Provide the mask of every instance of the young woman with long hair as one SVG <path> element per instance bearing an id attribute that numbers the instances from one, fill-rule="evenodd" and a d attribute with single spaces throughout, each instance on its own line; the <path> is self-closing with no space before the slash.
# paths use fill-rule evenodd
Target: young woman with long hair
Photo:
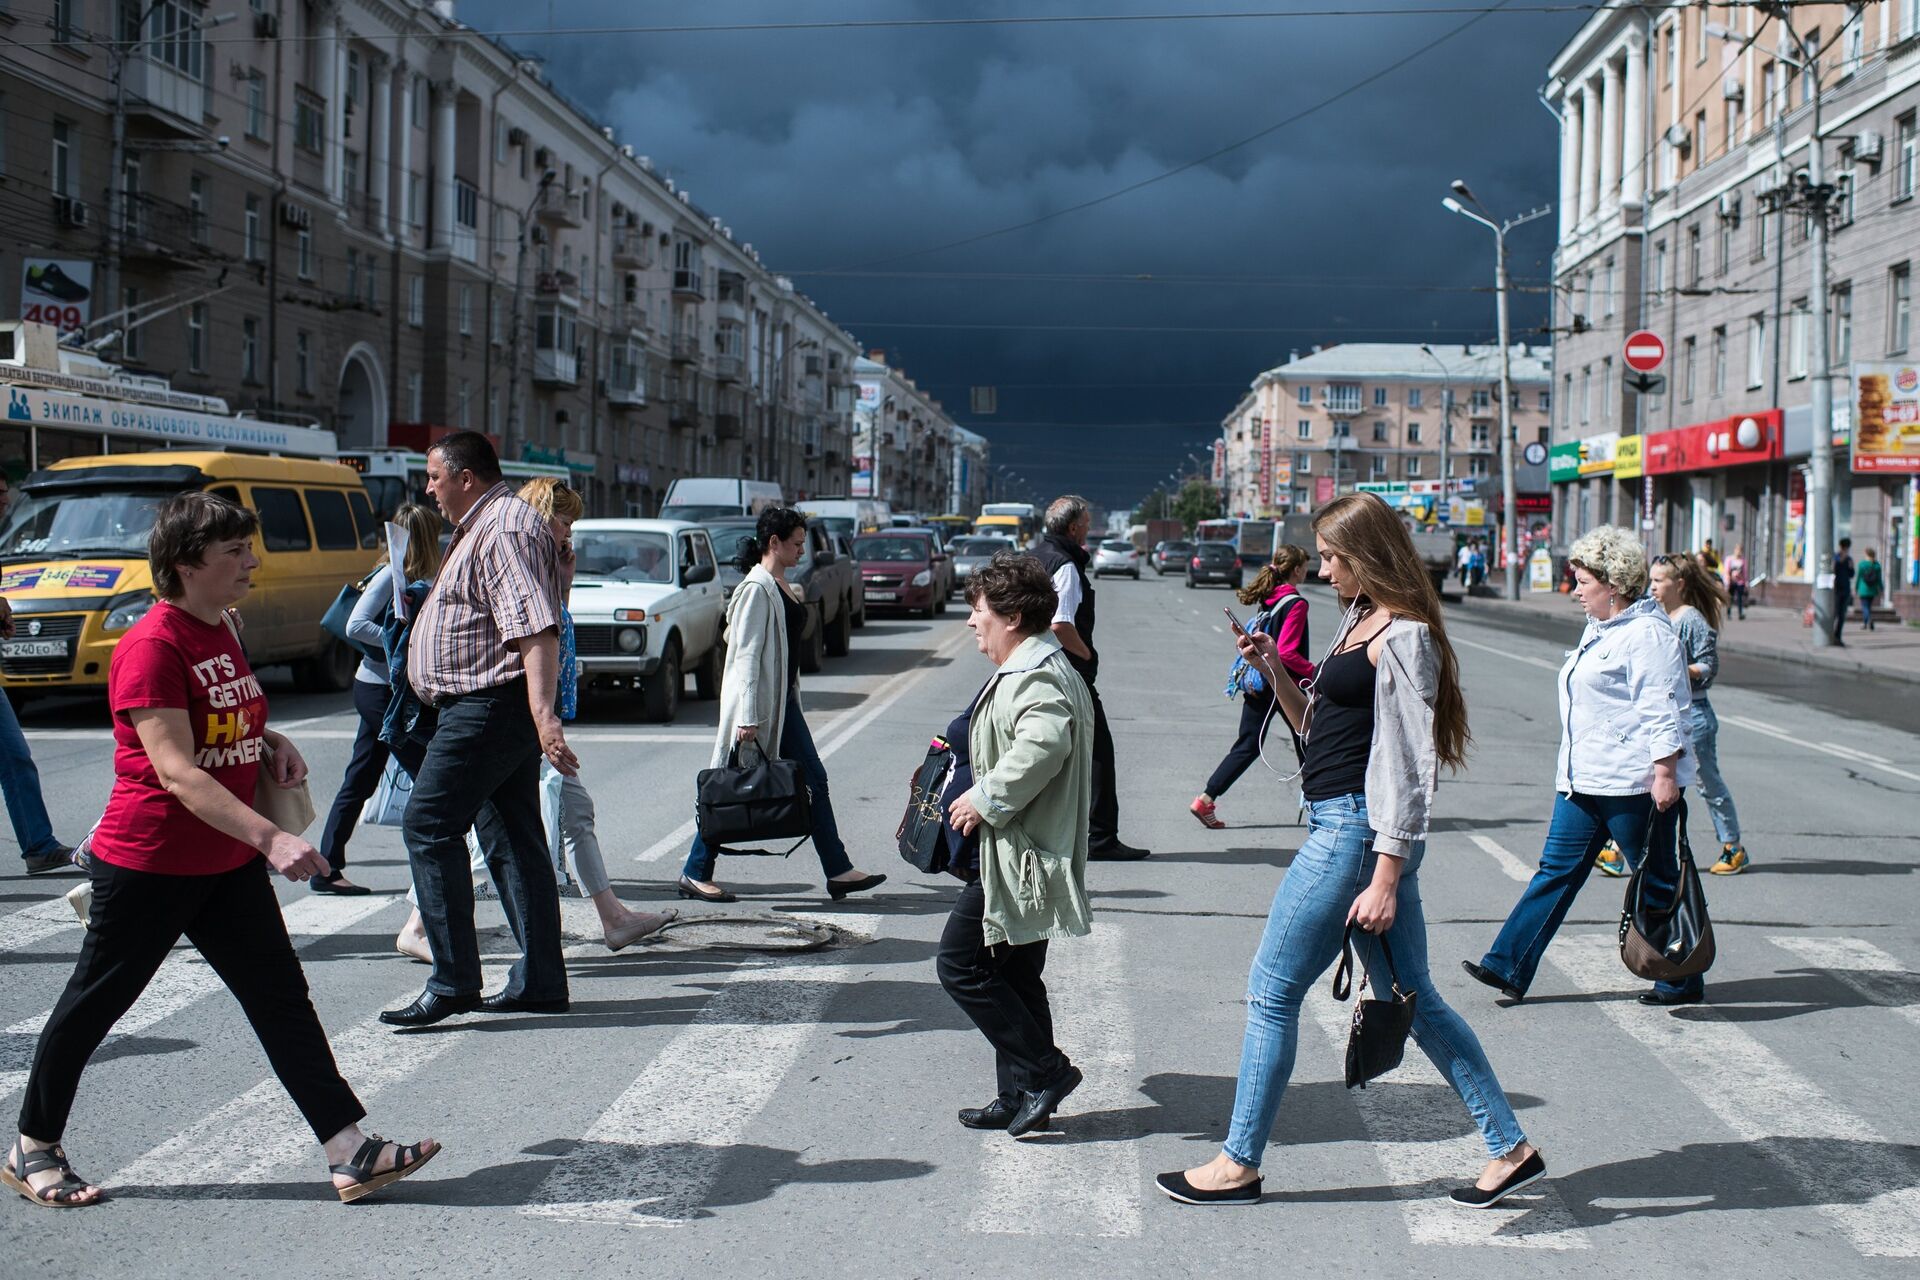
<path id="1" fill-rule="evenodd" d="M 1290 725 L 1305 740 L 1302 790 L 1309 804 L 1309 835 L 1281 880 L 1250 974 L 1247 1023 L 1231 1125 L 1222 1152 L 1204 1166 L 1158 1176 L 1158 1185 L 1170 1197 L 1189 1204 L 1247 1204 L 1261 1198 L 1260 1162 L 1294 1063 L 1300 1006 L 1307 992 L 1340 954 L 1348 923 L 1356 924 L 1355 945 L 1377 991 L 1393 982 L 1417 998 L 1412 1036 L 1466 1103 L 1491 1156 L 1476 1182 L 1452 1192 L 1457 1203 L 1486 1208 L 1545 1175 L 1545 1162 L 1523 1133 L 1473 1031 L 1445 1002 L 1431 981 L 1418 876 L 1440 764 L 1456 770 L 1464 763 L 1469 731 L 1455 656 L 1447 639 L 1438 595 L 1400 517 L 1374 494 L 1337 497 L 1314 518 L 1321 573 L 1347 607 L 1338 635 L 1307 693 L 1285 678 L 1272 637 L 1243 635 L 1239 650 L 1264 667 Z M 1391 946 L 1395 977 L 1390 977 L 1381 941 Z"/>
<path id="2" fill-rule="evenodd" d="M 1681 553 L 1654 557 L 1650 573 L 1650 592 L 1673 624 L 1685 650 L 1691 703 L 1682 721 L 1693 743 L 1699 790 L 1708 807 L 1721 848 L 1720 858 L 1708 868 L 1713 874 L 1728 875 L 1742 873 L 1751 861 L 1743 845 L 1735 803 L 1717 764 L 1717 719 L 1707 694 L 1718 673 L 1717 632 L 1730 601 L 1728 592 L 1696 556 Z"/>
<path id="3" fill-rule="evenodd" d="M 1282 544 L 1252 583 L 1237 593 L 1241 604 L 1259 608 L 1248 623 L 1249 630 L 1276 638 L 1278 657 L 1288 679 L 1300 684 L 1312 678 L 1314 667 L 1308 656 L 1308 603 L 1297 589 L 1312 555 L 1298 545 Z M 1201 794 L 1190 804 L 1190 811 L 1206 828 L 1220 829 L 1227 825 L 1215 815 L 1216 802 L 1259 757 L 1275 711 L 1274 695 L 1258 669 L 1244 659 L 1238 659 L 1230 672 L 1225 696 L 1241 698 L 1240 726 L 1235 742 L 1213 772 Z"/>

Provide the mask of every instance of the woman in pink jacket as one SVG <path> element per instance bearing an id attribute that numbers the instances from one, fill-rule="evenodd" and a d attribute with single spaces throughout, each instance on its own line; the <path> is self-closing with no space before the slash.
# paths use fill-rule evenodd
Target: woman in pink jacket
<path id="1" fill-rule="evenodd" d="M 1314 667 L 1308 657 L 1307 601 L 1297 588 L 1305 573 L 1310 554 L 1298 545 L 1284 544 L 1277 548 L 1270 564 L 1238 596 L 1243 604 L 1261 606 L 1247 624 L 1248 630 L 1275 636 L 1279 658 L 1288 677 L 1302 685 L 1313 677 Z M 1239 731 L 1236 741 L 1214 771 L 1201 794 L 1192 803 L 1190 810 L 1203 825 L 1216 830 L 1227 825 L 1215 814 L 1215 802 L 1260 756 L 1269 725 L 1276 723 L 1286 730 L 1285 718 L 1276 716 L 1273 691 L 1265 686 L 1263 674 L 1238 659 L 1229 673 L 1226 695 L 1242 697 Z"/>

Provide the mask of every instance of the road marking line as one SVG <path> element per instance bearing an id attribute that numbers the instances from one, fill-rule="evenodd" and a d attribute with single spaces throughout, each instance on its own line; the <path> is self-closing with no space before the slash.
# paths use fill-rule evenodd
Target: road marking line
<path id="1" fill-rule="evenodd" d="M 23 950 L 67 929 L 79 927 L 79 922 L 63 894 L 0 917 L 0 954 Z M 64 884 L 70 887 L 75 883 L 70 877 L 48 882 Z"/>
<path id="2" fill-rule="evenodd" d="M 968 1229 L 983 1233 L 1045 1236 L 1137 1237 L 1143 1233 L 1144 1175 L 1138 1141 L 1020 1142 L 995 1134 L 981 1136 L 983 1185 Z M 1122 1114 L 1140 1106 L 1130 985 L 1125 969 L 1126 935 L 1118 925 L 1097 923 L 1088 937 L 1061 941 L 1049 948 L 1047 979 L 1057 1023 L 1068 1035 L 1067 1051 L 1087 1077 L 1054 1125 L 1072 1137 L 1093 1136 L 1091 1123 L 1076 1120 L 1075 1115 Z"/>
<path id="3" fill-rule="evenodd" d="M 1828 741 L 1820 743 L 1821 747 L 1876 764 L 1889 764 L 1893 762 L 1888 758 Z"/>
<path id="4" fill-rule="evenodd" d="M 725 1159 L 769 1101 L 809 1040 L 821 1032 L 820 1020 L 829 1002 L 856 973 L 841 954 L 810 962 L 738 968 L 588 1129 L 574 1149 L 558 1160 L 519 1212 L 533 1216 L 645 1226 L 678 1226 L 699 1217 Z M 871 934 L 879 917 L 837 917 L 834 924 Z"/>
<path id="5" fill-rule="evenodd" d="M 1361 1115 L 1373 1152 L 1388 1178 L 1414 1244 L 1476 1247 L 1487 1245 L 1568 1251 L 1592 1248 L 1590 1240 L 1550 1179 L 1529 1190 L 1527 1202 L 1506 1202 L 1522 1212 L 1473 1212 L 1451 1202 L 1446 1192 L 1470 1181 L 1486 1158 L 1484 1144 L 1469 1116 L 1467 1134 L 1451 1137 L 1457 1117 L 1469 1115 L 1457 1096 L 1442 1104 L 1453 1106 L 1458 1116 L 1440 1117 L 1433 1106 L 1434 1089 L 1453 1090 L 1425 1056 L 1410 1043 L 1404 1065 L 1364 1089 L 1350 1090 L 1347 1095 Z M 1316 980 L 1305 1003 L 1333 1046 L 1343 1056 L 1352 1021 L 1351 1006 L 1335 1002 L 1326 983 Z"/>
<path id="6" fill-rule="evenodd" d="M 1887 1009 L 1915 1025 L 1920 1025 L 1920 1005 L 1915 1005 L 1907 985 L 1911 980 L 1911 969 L 1889 953 L 1863 940 L 1845 937 L 1769 936 L 1767 940 L 1825 973 L 1876 1006 Z"/>
<path id="7" fill-rule="evenodd" d="M 1505 658 L 1555 672 L 1560 672 L 1563 663 L 1555 663 L 1469 640 L 1450 634 L 1449 638 L 1453 644 L 1476 649 Z"/>
<path id="8" fill-rule="evenodd" d="M 950 650 L 957 651 L 962 642 L 973 639 L 971 631 L 963 630 L 923 656 L 914 666 L 895 675 L 875 691 L 869 704 L 858 711 L 846 711 L 825 725 L 816 741 L 818 753 L 823 761 L 829 758 L 861 729 L 901 699 L 925 677 L 940 669 L 930 664 L 932 659 L 947 656 Z M 635 856 L 637 862 L 655 862 L 686 846 L 697 830 L 697 821 L 690 819 Z"/>
<path id="9" fill-rule="evenodd" d="M 1651 1011 L 1625 998 L 1637 981 L 1622 968 L 1614 936 L 1591 934 L 1561 938 L 1550 962 L 1588 994 L 1619 997 L 1599 1001 L 1596 1007 L 1622 1030 L 1649 1049 L 1688 1092 L 1744 1142 L 1756 1144 L 1799 1182 L 1803 1191 L 1863 1255 L 1920 1258 L 1920 1171 L 1883 1135 L 1844 1107 L 1751 1035 L 1723 1018 L 1711 1004 L 1696 1007 L 1685 1020 Z"/>
<path id="10" fill-rule="evenodd" d="M 1467 837 L 1476 845 L 1493 858 L 1500 868 L 1509 878 L 1522 883 L 1529 883 L 1535 871 L 1498 842 L 1483 834 L 1470 832 Z"/>
<path id="11" fill-rule="evenodd" d="M 173 950 L 130 1010 L 115 1025 L 109 1039 L 135 1036 L 207 996 L 226 989 L 217 975 L 190 947 Z M 310 946 L 352 926 L 392 904 L 387 897 L 325 897 L 313 895 L 295 901 L 283 911 L 289 935 L 296 940 L 296 947 Z M 25 1086 L 38 1038 L 52 1012 L 49 1008 L 0 1030 L 0 1102 Z M 69 921 L 75 922 L 68 908 Z"/>
<path id="12" fill-rule="evenodd" d="M 1818 752 L 1852 763 L 1862 764 L 1888 774 L 1919 783 L 1920 774 L 1896 767 L 1875 756 L 1831 743 L 1811 743 L 1766 723 L 1720 712 L 1718 718 L 1721 724 L 1731 724 L 1810 751 Z"/>

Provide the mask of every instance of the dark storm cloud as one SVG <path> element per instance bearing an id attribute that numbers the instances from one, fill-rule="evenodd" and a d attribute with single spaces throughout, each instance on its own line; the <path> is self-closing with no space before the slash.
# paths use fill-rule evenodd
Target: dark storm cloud
<path id="1" fill-rule="evenodd" d="M 1493 330 L 1491 279 L 1491 235 L 1439 209 L 1449 179 L 1463 175 L 1493 209 L 1515 212 L 1556 198 L 1555 121 L 1535 98 L 1549 58 L 1578 26 L 1581 15 L 1496 14 L 1338 105 L 1202 166 L 1109 203 L 962 248 L 885 263 L 880 272 L 1184 274 L 1322 282 L 1289 288 L 798 274 L 798 283 L 870 347 L 878 347 L 994 443 L 995 457 L 1047 493 L 1073 488 L 1115 506 L 1134 500 L 1205 439 L 1257 372 L 1318 341 L 1488 338 Z M 1185 163 L 1338 93 L 1468 20 L 1461 14 L 1133 24 L 650 35 L 510 35 L 513 46 L 545 57 L 549 78 L 682 184 L 778 270 L 808 273 L 886 260 L 1077 204 Z M 596 26 L 1054 13 L 1160 13 L 1219 8 L 1173 0 L 1051 0 L 1043 7 L 887 0 L 806 5 L 724 0 L 693 6 L 625 0 L 461 0 L 460 19 L 484 30 Z M 1515 279 L 1546 279 L 1552 219 L 1514 235 Z M 965 388 L 1002 385 L 999 418 L 969 419 Z M 1515 335 L 1546 322 L 1544 298 L 1516 298 Z M 1287 330 L 1275 333 L 1072 331 L 1077 326 Z M 1337 0 L 1292 7 L 1392 10 L 1403 0 Z"/>

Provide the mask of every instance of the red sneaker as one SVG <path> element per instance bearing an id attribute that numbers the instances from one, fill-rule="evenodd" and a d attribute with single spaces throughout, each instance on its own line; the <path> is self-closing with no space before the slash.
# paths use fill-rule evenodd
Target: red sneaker
<path id="1" fill-rule="evenodd" d="M 1227 825 L 1216 816 L 1215 804 L 1203 794 L 1191 802 L 1190 811 L 1202 825 L 1210 829 L 1223 829 Z"/>

